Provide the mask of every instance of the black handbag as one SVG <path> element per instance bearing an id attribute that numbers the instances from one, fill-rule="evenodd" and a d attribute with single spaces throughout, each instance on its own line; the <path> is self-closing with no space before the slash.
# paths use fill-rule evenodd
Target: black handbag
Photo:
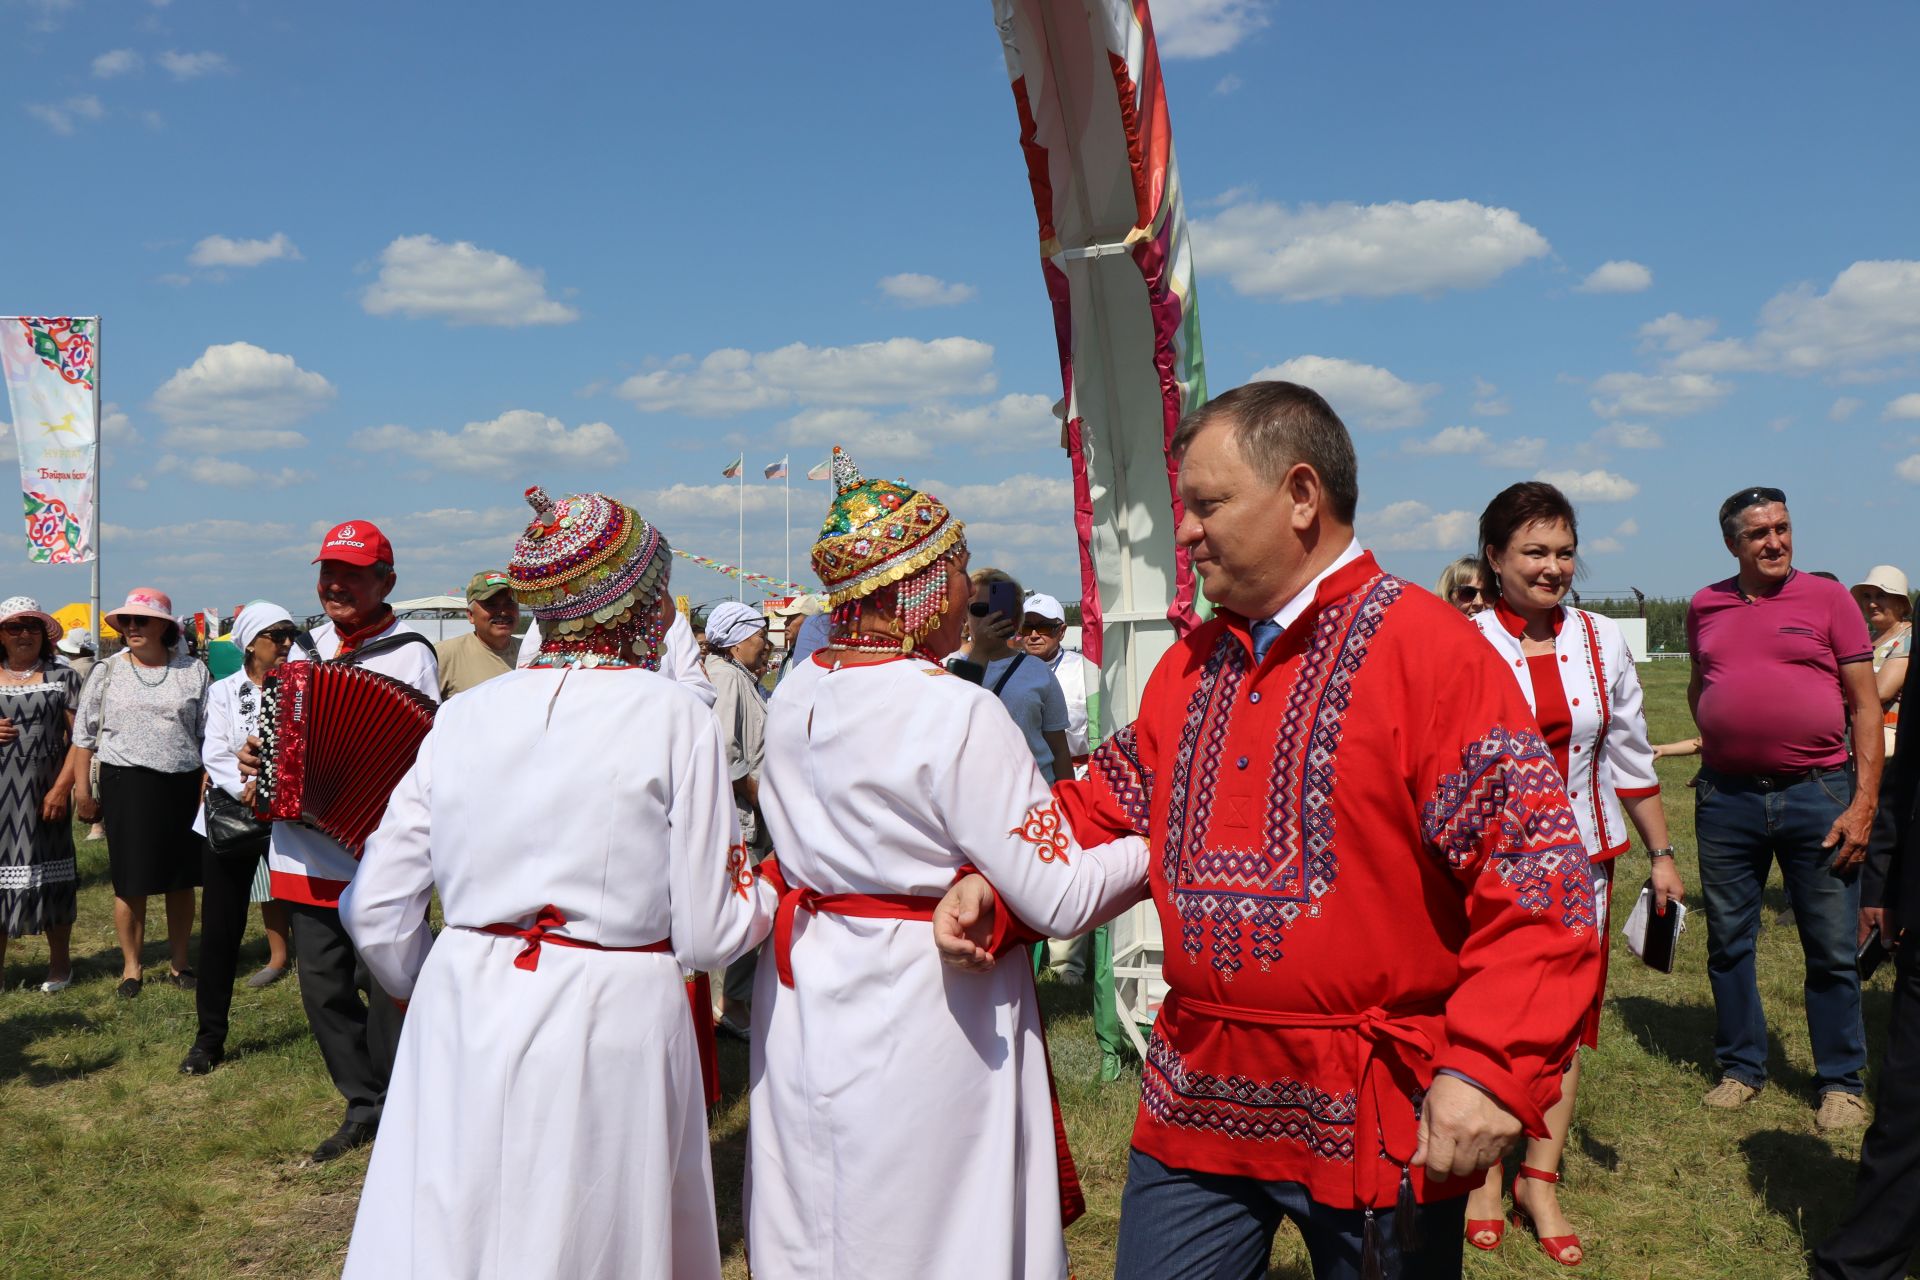
<path id="1" fill-rule="evenodd" d="M 251 863 L 267 853 L 271 836 L 271 824 L 255 817 L 252 809 L 229 795 L 218 786 L 208 785 L 204 804 L 208 842 L 216 857 Z"/>

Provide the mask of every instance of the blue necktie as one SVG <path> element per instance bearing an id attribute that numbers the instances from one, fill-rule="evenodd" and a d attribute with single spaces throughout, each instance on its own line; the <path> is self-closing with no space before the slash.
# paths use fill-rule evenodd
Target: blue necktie
<path id="1" fill-rule="evenodd" d="M 1278 623 L 1270 619 L 1253 622 L 1250 627 L 1254 658 L 1256 665 L 1263 661 L 1266 655 L 1283 630 Z"/>

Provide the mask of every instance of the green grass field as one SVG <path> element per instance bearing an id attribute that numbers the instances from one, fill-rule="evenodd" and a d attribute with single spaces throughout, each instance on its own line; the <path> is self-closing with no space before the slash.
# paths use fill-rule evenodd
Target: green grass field
<path id="1" fill-rule="evenodd" d="M 339 1273 L 366 1156 L 306 1168 L 303 1156 L 339 1122 L 341 1108 L 306 1028 L 294 983 L 236 994 L 228 1063 L 205 1079 L 175 1073 L 195 1029 L 191 995 L 157 984 L 129 1003 L 112 994 L 119 971 L 103 847 L 82 846 L 83 891 L 75 941 L 77 985 L 53 997 L 38 993 L 46 961 L 44 939 L 16 940 L 8 954 L 0 1018 L 0 1275 L 12 1280 L 46 1277 L 327 1277 Z M 1588 1057 L 1562 1201 L 1586 1241 L 1588 1263 L 1567 1274 L 1514 1231 L 1496 1254 L 1468 1253 L 1469 1276 L 1714 1277 L 1742 1280 L 1805 1276 L 1804 1254 L 1847 1207 L 1859 1141 L 1821 1137 L 1814 1127 L 1798 943 L 1770 920 L 1786 903 L 1775 885 L 1760 943 L 1760 974 L 1774 1035 L 1772 1087 L 1744 1111 L 1724 1115 L 1699 1106 L 1711 1074 L 1711 1002 L 1704 974 L 1704 918 L 1684 935 L 1680 973 L 1659 976 L 1632 962 L 1615 932 L 1609 1003 L 1599 1049 Z M 1099 1086 L 1087 987 L 1070 988 L 1043 983 L 1063 1106 L 1090 1207 L 1068 1236 L 1080 1277 L 1107 1275 L 1137 1091 L 1133 1078 Z M 745 1133 L 745 1050 L 722 1044 L 728 1097 L 713 1128 L 715 1174 L 729 1274 L 744 1276 L 737 1200 Z M 1689 737 L 1684 662 L 1644 666 L 1653 739 Z M 1688 888 L 1695 886 L 1689 759 L 1663 763 L 1669 816 Z M 1865 1015 L 1875 1060 L 1884 1040 L 1891 973 L 1868 989 Z M 1273 1260 L 1277 1277 L 1309 1275 L 1298 1241 L 1283 1235 Z M 1621 860 L 1620 896 L 1630 901 L 1645 871 L 1638 849 Z M 256 915 L 241 973 L 250 973 L 265 955 Z M 165 972 L 164 946 L 149 942 L 148 973 Z"/>

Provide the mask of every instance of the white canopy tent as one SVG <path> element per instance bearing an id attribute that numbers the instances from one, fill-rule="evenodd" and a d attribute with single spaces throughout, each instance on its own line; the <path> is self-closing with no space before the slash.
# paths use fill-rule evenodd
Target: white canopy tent
<path id="1" fill-rule="evenodd" d="M 391 602 L 391 607 L 407 628 L 437 643 L 460 634 L 468 628 L 467 604 L 463 596 L 438 595 Z"/>

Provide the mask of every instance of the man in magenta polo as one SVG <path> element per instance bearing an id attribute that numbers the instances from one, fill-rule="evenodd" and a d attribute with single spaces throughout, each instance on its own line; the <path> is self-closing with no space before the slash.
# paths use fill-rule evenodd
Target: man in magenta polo
<path id="1" fill-rule="evenodd" d="M 1779 862 L 1805 950 L 1805 1001 L 1819 1097 L 1818 1125 L 1826 1130 L 1861 1128 L 1867 1120 L 1862 1077 L 1866 1056 L 1855 955 L 1859 910 L 1859 873 L 1875 815 L 1883 757 L 1880 706 L 1871 670 L 1870 641 L 1861 615 L 1845 588 L 1792 567 L 1792 528 L 1783 491 L 1758 485 L 1733 494 L 1719 509 L 1723 540 L 1740 565 L 1736 576 L 1701 589 L 1690 604 L 1685 627 L 1694 664 L 1688 697 L 1701 733 L 1703 762 L 1695 788 L 1701 891 L 1708 914 L 1708 968 L 1716 1009 L 1715 1057 L 1721 1080 L 1703 1099 L 1709 1108 L 1736 1109 L 1756 1097 L 1767 1081 L 1767 1028 L 1754 972 L 1762 892 L 1773 860 Z"/>
<path id="2" fill-rule="evenodd" d="M 400 1015 L 359 958 L 340 920 L 338 900 L 358 865 L 354 854 L 318 829 L 293 822 L 275 823 L 269 852 L 270 892 L 289 906 L 296 969 L 305 1011 L 331 1077 L 347 1103 L 344 1121 L 311 1155 L 315 1163 L 328 1161 L 371 1140 L 378 1125 L 400 1030 Z M 318 598 L 328 620 L 313 632 L 315 656 L 322 661 L 346 658 L 438 699 L 438 668 L 432 643 L 402 627 L 386 600 L 397 582 L 390 540 L 371 522 L 352 519 L 328 531 L 316 559 Z M 242 772 L 257 771 L 257 757 L 251 749 L 241 755 Z M 296 647 L 292 660 L 305 657 Z"/>

